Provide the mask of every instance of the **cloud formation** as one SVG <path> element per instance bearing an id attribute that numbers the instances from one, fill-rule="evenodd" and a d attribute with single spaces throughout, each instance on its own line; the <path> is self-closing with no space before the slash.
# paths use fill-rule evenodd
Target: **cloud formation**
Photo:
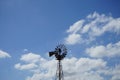
<path id="1" fill-rule="evenodd" d="M 73 45 L 79 43 L 89 43 L 94 40 L 97 38 L 95 37 L 98 37 L 102 35 L 107 32 L 116 33 L 116 34 L 120 34 L 120 18 L 114 18 L 111 16 L 107 16 L 104 14 L 99 14 L 96 12 L 92 13 L 94 14 L 90 14 L 84 19 L 80 20 L 76 22 L 71 26 L 69 28 L 67 31 L 68 35 L 65 39 L 65 43 L 71 45 Z"/>
<path id="2" fill-rule="evenodd" d="M 118 41 L 113 43 L 113 42 L 110 43 L 106 42 L 105 41 L 106 45 L 104 44 L 100 45 L 98 41 L 98 44 L 93 46 L 93 43 L 92 45 L 90 44 L 88 48 L 87 45 L 83 51 L 83 52 L 87 53 L 87 57 L 75 58 L 77 57 L 66 58 L 63 60 L 62 60 L 64 76 L 65 80 L 107 80 L 118 80 L 120 79 L 119 74 L 120 76 L 120 70 L 119 72 L 120 66 L 119 61 L 115 63 L 111 63 L 109 64 L 109 61 L 105 60 L 109 58 L 109 59 L 112 58 L 120 57 L 120 40 L 116 40 Z M 100 37 L 106 33 L 113 33 L 119 35 L 120 33 L 120 18 L 114 18 L 111 16 L 107 16 L 103 14 L 99 14 L 96 12 L 92 13 L 94 14 L 90 14 L 84 19 L 80 20 L 75 23 L 67 30 L 65 31 L 69 34 L 68 35 L 65 39 L 65 43 L 69 45 L 72 45 L 85 43 L 89 43 L 93 41 L 97 40 L 98 37 Z M 13 66 L 17 69 L 23 71 L 25 70 L 31 73 L 31 75 L 28 75 L 25 80 L 54 80 L 55 78 L 57 66 L 57 61 L 54 59 L 46 59 L 43 57 L 37 54 L 33 53 L 27 53 L 23 55 L 22 55 L 19 62 Z M 79 56 L 79 51 L 78 54 Z M 109 66 L 111 65 L 112 64 L 112 66 Z"/>
<path id="3" fill-rule="evenodd" d="M 86 49 L 86 53 L 87 53 L 92 57 L 100 58 L 105 57 L 111 57 L 120 56 L 120 41 L 114 44 L 110 43 L 107 45 L 106 46 L 102 45 L 96 46 L 89 48 Z"/>
<path id="4" fill-rule="evenodd" d="M 24 62 L 24 64 L 19 63 L 15 64 L 15 68 L 21 70 L 30 70 L 38 67 L 38 65 L 37 64 L 41 62 L 44 62 L 45 61 L 40 55 L 32 53 L 28 53 L 23 55 L 22 55 L 20 59 L 20 61 Z"/>
<path id="5" fill-rule="evenodd" d="M 33 63 L 25 64 L 24 66 L 22 63 L 22 65 L 19 63 L 15 65 L 15 68 L 21 70 L 27 70 L 32 69 L 37 67 L 37 65 Z"/>
<path id="6" fill-rule="evenodd" d="M 107 62 L 102 59 L 98 59 L 84 58 L 80 58 L 72 57 L 70 58 L 65 58 L 62 62 L 63 66 L 64 76 L 65 80 L 89 80 L 87 79 L 92 80 L 105 80 L 105 76 L 107 75 L 107 76 L 111 76 L 111 80 L 118 79 L 119 79 L 119 76 L 116 75 L 120 74 L 119 70 L 118 69 L 120 68 L 119 65 L 114 68 L 109 67 L 107 66 Z M 27 71 L 32 73 L 32 76 L 27 75 L 26 80 L 51 80 L 55 79 L 55 77 L 57 66 L 57 61 L 53 59 L 51 60 L 46 59 L 37 54 L 33 53 L 27 53 L 27 54 L 21 56 L 20 61 L 20 63 L 15 64 L 15 68 L 19 70 L 27 70 Z M 39 60 L 38 58 L 37 61 L 35 57 L 31 60 L 31 58 L 29 62 L 25 60 L 22 60 L 23 56 L 26 56 L 27 57 L 31 55 L 32 54 L 34 56 L 39 56 Z M 117 72 L 115 71 L 118 70 Z M 103 74 L 104 76 L 102 76 Z"/>
<path id="7" fill-rule="evenodd" d="M 74 80 L 72 79 L 76 80 L 80 80 L 78 79 L 83 80 L 89 80 L 87 79 L 92 80 L 97 80 L 95 79 L 99 80 L 103 80 L 103 77 L 99 74 L 96 72 L 102 68 L 105 68 L 106 66 L 106 62 L 100 59 L 96 59 L 84 58 L 78 58 L 80 59 L 73 57 L 71 58 L 65 59 L 63 62 L 65 75 L 65 79 L 68 80 Z"/>
<path id="8" fill-rule="evenodd" d="M 11 57 L 10 54 L 2 50 L 0 50 L 0 58 L 10 58 Z"/>
<path id="9" fill-rule="evenodd" d="M 41 56 L 36 54 L 30 53 L 26 54 L 25 54 L 21 56 L 20 60 L 22 61 L 29 62 L 34 62 L 32 63 L 39 61 L 39 60 L 41 57 Z"/>
<path id="10" fill-rule="evenodd" d="M 73 45 L 72 44 L 80 43 L 82 41 L 81 36 L 81 35 L 74 33 L 70 35 L 66 38 L 66 43 L 69 44 Z"/>

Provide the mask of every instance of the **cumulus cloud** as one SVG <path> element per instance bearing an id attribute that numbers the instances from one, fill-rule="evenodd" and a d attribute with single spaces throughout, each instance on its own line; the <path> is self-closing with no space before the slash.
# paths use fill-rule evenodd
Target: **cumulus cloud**
<path id="1" fill-rule="evenodd" d="M 76 22 L 71 26 L 70 27 L 67 31 L 68 35 L 65 39 L 65 43 L 68 44 L 73 45 L 79 43 L 77 42 L 82 43 L 88 43 L 96 39 L 96 37 L 98 37 L 102 35 L 107 32 L 116 33 L 116 34 L 120 34 L 120 18 L 114 18 L 111 16 L 107 16 L 104 14 L 100 14 L 96 12 L 92 13 L 94 14 L 90 14 L 84 19 L 80 20 Z M 76 33 L 77 35 L 76 34 L 77 38 L 76 40 L 76 37 L 69 38 L 74 35 L 74 37 Z M 73 41 L 75 42 L 72 42 Z"/>
<path id="2" fill-rule="evenodd" d="M 89 48 L 86 49 L 86 53 L 87 53 L 92 57 L 102 58 L 103 57 L 109 57 L 120 56 L 120 41 L 114 44 L 110 43 L 107 45 L 106 46 L 102 45 L 97 46 Z"/>
<path id="3" fill-rule="evenodd" d="M 33 63 L 37 62 L 41 60 L 44 60 L 40 55 L 32 53 L 28 53 L 23 55 L 22 55 L 20 59 L 22 61 L 28 62 L 31 63 L 32 62 Z"/>
<path id="4" fill-rule="evenodd" d="M 13 66 L 17 69 L 22 70 L 30 70 L 35 68 L 39 66 L 37 64 L 41 62 L 44 62 L 46 60 L 40 56 L 40 55 L 32 53 L 28 53 L 23 55 L 22 55 L 20 59 L 20 61 L 25 62 L 23 64 L 19 63 L 15 64 L 15 66 Z"/>
<path id="5" fill-rule="evenodd" d="M 64 60 L 63 62 L 64 68 L 63 68 L 65 73 L 66 79 L 67 80 L 74 80 L 72 79 L 77 80 L 89 80 L 87 79 L 92 80 L 97 80 L 95 79 L 99 80 L 103 80 L 103 78 L 104 77 L 100 76 L 101 75 L 97 73 L 98 70 L 106 67 L 106 62 L 100 59 L 96 59 L 84 58 L 79 58 L 79 59 L 74 57 L 72 58 L 68 59 L 70 58 Z"/>
<path id="6" fill-rule="evenodd" d="M 10 58 L 11 57 L 10 54 L 2 50 L 0 50 L 0 58 L 8 58 L 6 57 Z"/>
<path id="7" fill-rule="evenodd" d="M 87 80 L 89 77 L 89 80 L 102 80 L 105 78 L 102 76 L 98 73 L 96 72 L 102 69 L 106 68 L 106 63 L 107 65 L 106 61 L 105 61 L 101 59 L 94 59 L 86 58 L 82 58 L 70 57 L 72 58 L 67 58 L 62 61 L 63 65 L 64 76 L 65 80 L 79 80 L 79 79 L 83 80 Z M 57 67 L 57 60 L 51 59 L 53 60 L 48 60 L 44 58 L 39 55 L 39 58 L 36 62 L 36 58 L 35 57 L 33 61 L 33 57 L 31 61 L 31 58 L 29 62 L 25 60 L 23 60 L 23 56 L 27 56 L 28 55 L 28 56 L 32 53 L 28 53 L 28 54 L 26 54 L 22 56 L 21 55 L 20 62 L 16 64 L 15 63 L 15 68 L 19 70 L 26 70 L 32 72 L 33 75 L 31 76 L 26 77 L 26 80 L 51 80 L 55 78 L 56 71 Z M 33 53 L 31 54 L 34 55 L 38 55 Z M 41 57 L 43 60 L 40 59 Z M 24 61 L 24 65 L 23 63 Z"/>

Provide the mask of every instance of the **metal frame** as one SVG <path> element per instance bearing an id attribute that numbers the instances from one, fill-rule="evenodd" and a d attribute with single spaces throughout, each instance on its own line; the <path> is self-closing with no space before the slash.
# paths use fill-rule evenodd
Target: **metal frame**
<path id="1" fill-rule="evenodd" d="M 62 44 L 58 45 L 55 49 L 55 51 L 49 52 L 49 56 L 51 57 L 51 56 L 55 55 L 56 59 L 57 61 L 58 59 L 58 62 L 57 67 L 55 80 L 64 80 L 64 76 L 62 68 L 61 60 L 63 60 L 67 54 L 67 50 L 64 44 Z"/>

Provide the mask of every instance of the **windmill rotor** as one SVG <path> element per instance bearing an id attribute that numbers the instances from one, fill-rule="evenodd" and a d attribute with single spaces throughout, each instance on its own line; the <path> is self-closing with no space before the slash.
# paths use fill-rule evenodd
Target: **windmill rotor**
<path id="1" fill-rule="evenodd" d="M 55 55 L 55 56 L 57 60 L 61 60 L 65 58 L 63 57 L 66 57 L 67 53 L 67 49 L 64 44 L 59 44 L 61 45 L 56 46 L 55 50 L 51 52 L 49 52 L 49 56 L 51 57 L 51 56 Z"/>

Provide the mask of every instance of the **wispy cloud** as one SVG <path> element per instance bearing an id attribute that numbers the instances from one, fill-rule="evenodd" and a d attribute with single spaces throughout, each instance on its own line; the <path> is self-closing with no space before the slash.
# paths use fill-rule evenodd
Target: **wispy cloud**
<path id="1" fill-rule="evenodd" d="M 0 50 L 0 58 L 8 58 L 6 57 L 10 58 L 11 57 L 10 54 L 2 50 Z"/>
<path id="2" fill-rule="evenodd" d="M 96 37 L 98 37 L 102 35 L 107 32 L 116 33 L 116 34 L 120 34 L 120 18 L 113 18 L 112 16 L 108 16 L 104 14 L 100 14 L 96 12 L 92 13 L 94 14 L 90 14 L 84 19 L 80 20 L 76 22 L 71 26 L 69 28 L 67 31 L 68 35 L 65 39 L 65 43 L 71 45 L 73 45 L 79 43 L 88 43 L 96 39 Z M 71 35 L 72 37 L 74 34 L 74 38 L 73 36 L 72 39 L 71 40 Z M 77 40 L 76 38 L 77 36 Z"/>

